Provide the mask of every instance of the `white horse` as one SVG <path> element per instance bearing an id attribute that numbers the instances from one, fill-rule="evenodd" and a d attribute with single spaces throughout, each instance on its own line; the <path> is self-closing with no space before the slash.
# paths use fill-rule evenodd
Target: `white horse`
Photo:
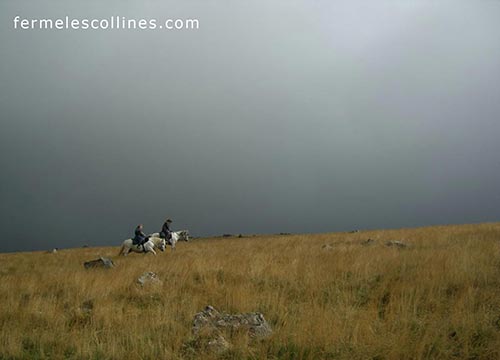
<path id="1" fill-rule="evenodd" d="M 133 239 L 128 239 L 122 242 L 122 246 L 118 255 L 122 255 L 126 256 L 131 251 L 139 253 L 152 253 L 156 255 L 154 248 L 158 248 L 163 252 L 166 247 L 166 243 L 165 239 L 162 239 L 158 237 L 151 237 L 142 245 L 137 245 L 133 244 Z"/>
<path id="2" fill-rule="evenodd" d="M 171 245 L 172 250 L 175 250 L 175 246 L 178 241 L 184 241 L 188 242 L 190 239 L 189 231 L 187 230 L 182 230 L 178 231 L 175 231 L 171 232 L 171 239 L 167 240 L 167 244 Z M 150 237 L 155 238 L 159 238 L 160 234 L 158 233 L 154 233 L 149 235 Z"/>

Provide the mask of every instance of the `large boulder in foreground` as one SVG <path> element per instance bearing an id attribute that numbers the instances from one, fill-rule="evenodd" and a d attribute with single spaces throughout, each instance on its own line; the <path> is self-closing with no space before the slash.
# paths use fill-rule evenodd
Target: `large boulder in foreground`
<path id="1" fill-rule="evenodd" d="M 268 337 L 272 334 L 272 329 L 262 314 L 257 312 L 238 314 L 233 314 L 221 313 L 209 305 L 203 311 L 198 313 L 194 316 L 192 330 L 198 348 L 203 348 L 211 351 L 220 352 L 229 349 L 231 346 L 227 339 L 236 334 L 241 334 L 256 339 L 262 339 Z"/>
<path id="2" fill-rule="evenodd" d="M 108 258 L 100 257 L 100 258 L 95 260 L 89 261 L 84 263 L 84 267 L 87 269 L 94 268 L 113 268 L 114 264 L 112 260 Z"/>

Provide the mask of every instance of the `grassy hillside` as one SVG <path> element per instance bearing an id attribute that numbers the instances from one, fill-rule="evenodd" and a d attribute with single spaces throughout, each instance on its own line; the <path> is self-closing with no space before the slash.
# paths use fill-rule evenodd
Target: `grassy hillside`
<path id="1" fill-rule="evenodd" d="M 243 238 L 203 239 L 178 244 L 176 252 L 168 251 L 157 256 L 137 254 L 117 258 L 119 247 L 62 250 L 55 254 L 37 252 L 0 255 L 0 359 L 36 358 L 103 359 L 153 359 L 212 358 L 213 354 L 193 354 L 184 344 L 189 343 L 193 315 L 209 304 L 224 312 L 234 313 L 256 311 L 262 312 L 275 331 L 270 339 L 255 342 L 237 341 L 232 349 L 218 356 L 222 358 L 281 359 L 500 359 L 500 223 L 490 224 L 453 226 L 310 235 L 264 236 Z M 112 257 L 117 266 L 109 270 L 84 270 L 83 261 L 94 259 L 99 255 Z M 163 281 L 159 287 L 141 288 L 134 283 L 144 271 L 155 271 Z M 411 246 L 405 249 L 384 246 L 386 240 L 402 240 Z M 363 246 L 360 242 L 369 238 L 377 240 L 373 245 Z M 84 301 L 94 307 L 90 313 L 81 309 Z"/>

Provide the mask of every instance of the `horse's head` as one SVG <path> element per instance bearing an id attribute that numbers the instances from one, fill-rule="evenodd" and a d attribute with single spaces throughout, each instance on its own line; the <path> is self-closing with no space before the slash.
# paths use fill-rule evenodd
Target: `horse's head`
<path id="1" fill-rule="evenodd" d="M 157 247 L 163 252 L 165 251 L 166 247 L 166 243 L 165 239 L 161 238 L 161 239 L 158 243 Z"/>
<path id="2" fill-rule="evenodd" d="M 187 230 L 182 230 L 180 233 L 181 237 L 180 235 L 181 240 L 188 242 L 190 240 L 189 231 Z"/>

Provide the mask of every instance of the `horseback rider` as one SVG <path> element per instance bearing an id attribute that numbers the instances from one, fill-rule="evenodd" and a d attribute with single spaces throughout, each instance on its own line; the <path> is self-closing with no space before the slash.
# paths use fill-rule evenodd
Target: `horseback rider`
<path id="1" fill-rule="evenodd" d="M 133 239 L 133 244 L 139 246 L 143 245 L 144 243 L 148 241 L 148 237 L 146 236 L 142 230 L 143 230 L 143 224 L 139 224 L 136 228 L 135 231 L 135 235 Z"/>
<path id="2" fill-rule="evenodd" d="M 166 240 L 168 242 L 170 242 L 171 238 L 171 230 L 169 226 L 172 221 L 170 218 L 167 218 L 164 223 L 161 230 L 160 234 L 160 238 L 162 238 Z"/>

